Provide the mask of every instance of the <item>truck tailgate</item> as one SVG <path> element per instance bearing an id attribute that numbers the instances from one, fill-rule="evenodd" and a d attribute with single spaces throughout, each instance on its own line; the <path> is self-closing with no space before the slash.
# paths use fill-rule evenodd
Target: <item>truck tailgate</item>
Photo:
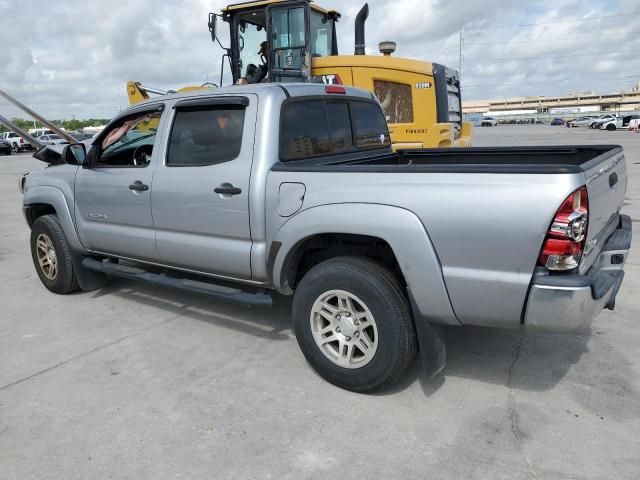
<path id="1" fill-rule="evenodd" d="M 592 265 L 601 249 L 603 242 L 613 231 L 618 225 L 618 214 L 623 203 L 627 184 L 628 174 L 623 150 L 619 147 L 608 151 L 582 165 L 585 176 L 588 194 L 589 212 L 587 239 L 585 250 L 579 269 L 582 274 Z"/>

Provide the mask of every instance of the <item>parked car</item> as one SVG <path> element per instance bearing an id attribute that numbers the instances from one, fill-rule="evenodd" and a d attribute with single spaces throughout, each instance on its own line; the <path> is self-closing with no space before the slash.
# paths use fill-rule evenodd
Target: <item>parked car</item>
<path id="1" fill-rule="evenodd" d="M 633 114 L 631 115 L 627 115 L 623 117 L 617 117 L 616 119 L 612 120 L 603 123 L 598 127 L 602 130 L 614 131 L 617 129 L 624 129 L 628 128 L 630 121 L 636 119 L 640 119 L 640 114 Z"/>
<path id="2" fill-rule="evenodd" d="M 498 125 L 498 120 L 492 117 L 483 117 L 481 125 L 483 127 L 493 127 Z"/>
<path id="3" fill-rule="evenodd" d="M 12 149 L 11 145 L 7 140 L 1 139 L 0 140 L 0 154 L 6 155 L 10 155 L 12 153 Z"/>
<path id="4" fill-rule="evenodd" d="M 294 296 L 292 313 L 297 341 L 310 365 L 329 382 L 353 391 L 368 391 L 398 381 L 419 350 L 427 372 L 433 375 L 444 367 L 445 346 L 437 325 L 473 325 L 567 333 L 587 326 L 603 307 L 613 310 L 631 240 L 631 219 L 620 214 L 628 179 L 623 148 L 614 146 L 464 148 L 393 151 L 383 110 L 367 91 L 335 85 L 310 84 L 257 84 L 158 96 L 120 113 L 96 138 L 87 152 L 86 144 L 67 145 L 56 158 L 35 154 L 40 159 L 50 158 L 51 165 L 20 177 L 25 218 L 31 230 L 31 253 L 38 276 L 48 290 L 60 294 L 103 287 L 107 274 L 208 294 L 216 299 L 254 305 L 271 305 L 271 291 Z"/>
<path id="5" fill-rule="evenodd" d="M 56 134 L 52 134 L 50 135 L 42 135 L 38 137 L 37 136 L 37 140 L 46 145 L 65 145 L 70 143 Z"/>
<path id="6" fill-rule="evenodd" d="M 31 135 L 35 138 L 37 138 L 43 135 L 53 135 L 56 133 L 51 130 L 47 129 L 39 129 L 32 132 L 31 131 Z"/>
<path id="7" fill-rule="evenodd" d="M 563 119 L 559 118 L 554 118 L 550 123 L 551 126 L 561 126 L 565 124 L 565 122 Z"/>
<path id="8" fill-rule="evenodd" d="M 566 126 L 569 127 L 582 127 L 589 126 L 593 120 L 594 120 L 598 117 L 595 116 L 582 116 L 566 122 Z"/>
<path id="9" fill-rule="evenodd" d="M 594 129 L 598 129 L 602 124 L 607 123 L 611 121 L 615 121 L 617 119 L 617 115 L 611 114 L 603 114 L 592 121 L 589 125 L 590 128 Z"/>
<path id="10" fill-rule="evenodd" d="M 32 145 L 25 141 L 21 136 L 14 132 L 5 132 L 0 134 L 0 138 L 9 142 L 14 153 L 16 153 L 27 150 L 33 150 Z"/>
<path id="11" fill-rule="evenodd" d="M 79 132 L 69 132 L 70 135 L 74 138 L 79 141 L 89 140 L 95 136 L 94 134 Z"/>

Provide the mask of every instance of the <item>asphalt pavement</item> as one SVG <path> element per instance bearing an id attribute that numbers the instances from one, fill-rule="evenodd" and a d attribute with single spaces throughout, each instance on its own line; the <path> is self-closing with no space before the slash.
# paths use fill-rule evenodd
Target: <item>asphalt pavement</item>
<path id="1" fill-rule="evenodd" d="M 566 335 L 523 335 L 519 332 L 467 327 L 446 329 L 448 361 L 445 371 L 434 380 L 424 380 L 418 362 L 398 387 L 373 396 L 346 392 L 320 379 L 306 363 L 290 331 L 290 298 L 278 297 L 272 309 L 229 305 L 193 294 L 113 278 L 105 289 L 59 297 L 47 291 L 36 276 L 29 252 L 29 231 L 22 217 L 17 181 L 20 173 L 45 166 L 27 155 L 0 156 L 0 450 L 0 479 L 260 479 L 391 478 L 452 479 L 640 479 L 640 210 L 640 134 L 544 126 L 503 126 L 476 129 L 474 145 L 597 144 L 619 143 L 625 147 L 630 178 L 624 211 L 634 219 L 634 242 L 615 311 L 602 311 L 587 333 Z"/>

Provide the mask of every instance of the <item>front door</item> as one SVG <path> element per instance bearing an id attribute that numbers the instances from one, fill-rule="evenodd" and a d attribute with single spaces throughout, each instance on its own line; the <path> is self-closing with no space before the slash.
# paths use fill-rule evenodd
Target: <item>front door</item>
<path id="1" fill-rule="evenodd" d="M 75 214 L 79 235 L 85 247 L 92 251 L 137 259 L 153 261 L 158 259 L 155 243 L 155 234 L 151 210 L 151 195 L 153 171 L 159 155 L 155 137 L 161 127 L 162 114 L 157 105 L 153 110 L 140 111 L 119 120 L 112 125 L 99 137 L 88 156 L 88 163 L 77 171 L 75 186 Z"/>
<path id="2" fill-rule="evenodd" d="M 195 271 L 242 279 L 251 279 L 250 257 L 252 244 L 249 221 L 249 187 L 254 145 L 255 120 L 257 113 L 257 97 L 253 95 L 241 96 L 221 96 L 184 100 L 174 105 L 170 137 L 163 163 L 158 165 L 154 178 L 152 197 L 157 249 L 164 264 Z"/>

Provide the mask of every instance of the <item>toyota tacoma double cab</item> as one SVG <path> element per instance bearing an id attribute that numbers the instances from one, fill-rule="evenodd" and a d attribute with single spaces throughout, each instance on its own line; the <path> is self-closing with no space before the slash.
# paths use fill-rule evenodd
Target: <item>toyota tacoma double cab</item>
<path id="1" fill-rule="evenodd" d="M 160 96 L 122 112 L 89 144 L 69 145 L 56 155 L 35 154 L 51 164 L 20 178 L 26 220 L 31 230 L 31 251 L 36 271 L 45 287 L 58 294 L 101 288 L 109 274 L 199 292 L 219 299 L 253 305 L 270 305 L 274 293 L 293 296 L 292 318 L 297 341 L 309 364 L 324 378 L 341 387 L 363 393 L 396 382 L 419 353 L 429 376 L 445 366 L 445 347 L 439 326 L 472 325 L 566 333 L 586 327 L 602 308 L 613 309 L 631 241 L 631 220 L 620 212 L 628 180 L 623 148 L 614 145 L 445 149 L 393 151 L 384 114 L 371 92 L 335 85 L 307 84 L 259 84 Z"/>

